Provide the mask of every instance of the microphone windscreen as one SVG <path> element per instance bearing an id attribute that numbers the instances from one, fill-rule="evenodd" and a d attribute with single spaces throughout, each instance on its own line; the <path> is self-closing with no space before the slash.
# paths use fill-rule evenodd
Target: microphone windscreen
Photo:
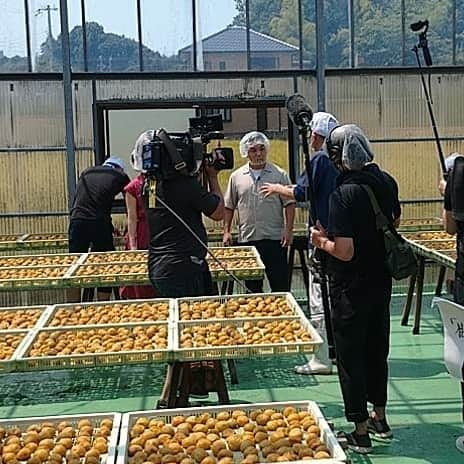
<path id="1" fill-rule="evenodd" d="M 286 104 L 286 108 L 291 119 L 296 125 L 300 127 L 305 125 L 305 121 L 309 122 L 312 119 L 313 113 L 312 109 L 301 94 L 294 94 L 287 98 Z"/>

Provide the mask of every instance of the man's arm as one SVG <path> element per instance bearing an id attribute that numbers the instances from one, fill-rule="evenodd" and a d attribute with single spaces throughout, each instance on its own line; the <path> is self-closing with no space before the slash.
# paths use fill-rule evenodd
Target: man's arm
<path id="1" fill-rule="evenodd" d="M 443 216 L 443 222 L 445 229 L 447 233 L 452 235 L 456 234 L 457 230 L 457 226 L 455 220 L 452 215 L 452 212 L 445 209 L 444 208 L 442 218 Z"/>
<path id="2" fill-rule="evenodd" d="M 224 219 L 223 240 L 223 245 L 228 246 L 232 245 L 232 239 L 231 228 L 234 212 L 234 210 L 232 210 L 226 207 L 225 209 L 224 207 L 225 212 L 224 213 Z"/>
<path id="3" fill-rule="evenodd" d="M 273 194 L 277 194 L 287 199 L 295 199 L 294 192 L 294 185 L 285 185 L 274 183 L 276 184 L 268 183 L 264 183 L 259 192 L 263 194 L 265 198 Z"/>
<path id="4" fill-rule="evenodd" d="M 287 247 L 291 245 L 293 241 L 293 230 L 295 214 L 296 205 L 294 203 L 288 205 L 284 208 L 285 220 L 285 225 L 284 232 L 281 243 L 283 247 Z"/>
<path id="5" fill-rule="evenodd" d="M 219 197 L 219 202 L 216 208 L 208 217 L 216 221 L 220 221 L 224 219 L 224 210 L 225 212 L 223 195 L 218 180 L 216 168 L 215 170 L 213 166 L 205 168 L 208 176 L 209 191 Z"/>

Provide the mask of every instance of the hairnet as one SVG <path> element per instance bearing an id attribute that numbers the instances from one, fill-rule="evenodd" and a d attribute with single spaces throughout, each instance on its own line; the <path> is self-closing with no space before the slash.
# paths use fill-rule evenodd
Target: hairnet
<path id="1" fill-rule="evenodd" d="M 239 145 L 240 153 L 243 158 L 247 158 L 249 148 L 255 145 L 264 145 L 266 152 L 269 152 L 270 144 L 269 139 L 262 132 L 252 131 L 243 136 L 241 140 Z"/>
<path id="2" fill-rule="evenodd" d="M 143 150 L 143 146 L 146 145 L 152 141 L 154 134 L 154 129 L 149 130 L 145 131 L 139 135 L 133 149 L 131 153 L 131 164 L 134 170 L 142 172 L 143 168 L 142 159 Z"/>
<path id="3" fill-rule="evenodd" d="M 456 158 L 464 156 L 464 155 L 457 152 L 455 152 L 451 154 L 445 159 L 445 167 L 447 172 L 448 172 L 454 167 L 454 163 L 456 159 Z"/>
<path id="4" fill-rule="evenodd" d="M 315 112 L 311 120 L 310 125 L 311 130 L 322 137 L 326 138 L 329 134 L 335 127 L 340 126 L 337 120 L 332 114 L 325 112 Z"/>
<path id="5" fill-rule="evenodd" d="M 329 155 L 334 162 L 341 162 L 349 170 L 361 170 L 365 164 L 373 160 L 374 154 L 367 138 L 361 129 L 357 126 L 352 124 L 340 126 L 332 130 L 327 139 L 327 144 Z"/>
<path id="6" fill-rule="evenodd" d="M 112 155 L 104 161 L 103 166 L 109 166 L 115 168 L 119 168 L 123 170 L 125 170 L 125 165 L 124 161 L 120 158 L 116 156 Z"/>

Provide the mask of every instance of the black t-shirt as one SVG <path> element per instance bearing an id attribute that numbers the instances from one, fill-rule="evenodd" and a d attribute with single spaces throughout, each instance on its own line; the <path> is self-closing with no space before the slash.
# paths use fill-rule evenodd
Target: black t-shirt
<path id="1" fill-rule="evenodd" d="M 130 181 L 129 177 L 124 173 L 112 167 L 106 166 L 95 166 L 87 169 L 82 172 L 76 187 L 76 194 L 71 211 L 71 220 L 76 219 L 111 221 L 111 209 L 115 196 L 121 192 Z"/>
<path id="2" fill-rule="evenodd" d="M 155 208 L 147 209 L 147 215 L 150 235 L 149 256 L 150 279 L 164 279 L 196 272 L 202 272 L 205 268 L 204 261 L 206 251 L 179 220 L 157 200 Z M 158 182 L 156 189 L 158 196 L 183 219 L 203 242 L 207 244 L 207 235 L 202 220 L 202 213 L 208 216 L 212 214 L 218 205 L 220 200 L 218 196 L 207 191 L 201 186 L 196 178 L 180 177 L 175 179 Z"/>
<path id="3" fill-rule="evenodd" d="M 400 216 L 401 210 L 398 198 L 398 187 L 394 178 L 383 172 L 375 165 L 367 165 L 362 171 L 341 174 L 338 180 L 338 186 L 330 197 L 328 233 L 330 237 L 348 237 L 353 239 L 354 253 L 352 260 L 345 262 L 330 256 L 329 273 L 340 277 L 356 275 L 370 279 L 380 275 L 385 275 L 387 271 L 384 264 L 385 258 L 385 251 L 383 233 L 377 230 L 374 212 L 368 196 L 361 185 L 370 185 L 383 212 L 392 221 Z"/>
<path id="4" fill-rule="evenodd" d="M 455 204 L 457 197 L 464 197 L 464 185 L 455 185 L 455 182 L 458 183 L 460 179 L 455 179 L 455 173 L 453 169 L 451 169 L 446 185 L 445 193 L 444 198 L 444 210 L 452 212 L 454 218 L 456 223 L 457 233 L 457 237 L 458 241 L 464 242 L 464 221 L 457 220 L 455 216 L 457 210 L 459 206 Z"/>

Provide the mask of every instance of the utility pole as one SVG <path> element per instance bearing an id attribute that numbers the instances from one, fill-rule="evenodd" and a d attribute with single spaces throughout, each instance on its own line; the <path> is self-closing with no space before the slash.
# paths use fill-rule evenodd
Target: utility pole
<path id="1" fill-rule="evenodd" d="M 38 16 L 43 13 L 47 12 L 48 22 L 48 36 L 49 38 L 53 38 L 52 30 L 51 13 L 53 11 L 58 11 L 58 7 L 52 7 L 49 5 L 45 6 L 47 7 L 37 9 L 34 16 Z"/>

